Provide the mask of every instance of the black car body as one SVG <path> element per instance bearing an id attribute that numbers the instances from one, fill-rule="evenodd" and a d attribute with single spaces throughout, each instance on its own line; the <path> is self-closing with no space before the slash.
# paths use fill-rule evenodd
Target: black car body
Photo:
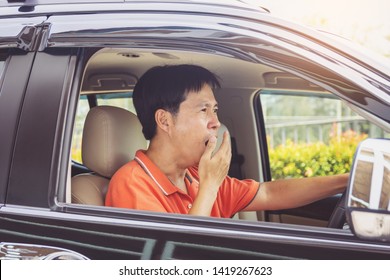
<path id="1" fill-rule="evenodd" d="M 377 126 L 369 131 L 382 131 L 372 137 L 388 138 L 390 130 L 390 69 L 359 53 L 338 38 L 273 17 L 267 10 L 250 6 L 238 1 L 99 1 L 68 4 L 30 2 L 5 4 L 0 10 L 0 241 L 9 244 L 31 244 L 71 250 L 91 259 L 390 259 L 390 245 L 386 240 L 358 238 L 352 230 L 326 227 L 340 195 L 301 208 L 275 212 L 240 214 L 234 219 L 205 218 L 72 203 L 70 178 L 91 171 L 80 162 L 69 160 L 79 105 L 82 100 L 92 108 L 115 93 L 131 99 L 131 91 L 137 79 L 150 67 L 164 64 L 195 63 L 214 71 L 222 80 L 222 89 L 215 94 L 220 106 L 220 118 L 235 139 L 238 160 L 232 164 L 242 177 L 263 181 L 272 180 L 267 142 L 268 129 L 276 123 L 267 126 L 263 96 L 278 96 L 279 105 L 291 95 L 337 100 L 356 111 L 360 117 L 349 117 L 358 123 L 363 118 Z M 307 122 L 293 125 L 308 126 Z"/>

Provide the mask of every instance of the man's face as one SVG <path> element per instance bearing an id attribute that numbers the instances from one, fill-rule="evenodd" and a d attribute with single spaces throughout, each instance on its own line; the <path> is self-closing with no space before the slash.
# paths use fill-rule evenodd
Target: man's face
<path id="1" fill-rule="evenodd" d="M 220 125 L 217 115 L 218 105 L 214 97 L 213 92 L 209 85 L 204 85 L 200 92 L 189 92 L 185 101 L 181 103 L 177 114 L 174 118 L 174 126 L 172 132 L 172 139 L 180 155 L 180 162 L 184 165 L 192 166 L 198 164 L 208 141 L 211 136 L 217 136 L 217 132 Z"/>

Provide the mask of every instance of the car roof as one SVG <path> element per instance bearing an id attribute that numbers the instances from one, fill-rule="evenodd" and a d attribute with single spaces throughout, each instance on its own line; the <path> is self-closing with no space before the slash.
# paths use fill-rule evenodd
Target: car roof
<path id="1" fill-rule="evenodd" d="M 68 5 L 87 4 L 106 4 L 139 2 L 140 3 L 161 3 L 182 4 L 186 3 L 197 4 L 205 4 L 213 6 L 224 6 L 229 7 L 253 9 L 259 12 L 269 12 L 269 10 L 263 7 L 253 4 L 253 2 L 248 2 L 244 0 L 184 0 L 169 0 L 167 1 L 145 0 L 84 0 L 0 0 L 0 7 L 24 7 L 28 6 L 33 7 L 47 5 L 59 5 L 64 4 Z"/>
<path id="2" fill-rule="evenodd" d="M 245 19 L 249 22 L 267 22 L 267 24 L 278 27 L 303 36 L 324 46 L 338 51 L 344 49 L 343 55 L 347 56 L 353 60 L 359 59 L 367 67 L 374 65 L 376 69 L 388 76 L 390 73 L 389 69 L 382 63 L 381 59 L 375 58 L 370 54 L 365 55 L 365 52 L 358 49 L 356 44 L 351 44 L 345 40 L 335 39 L 336 36 L 324 33 L 309 27 L 286 20 L 282 18 L 273 16 L 268 9 L 261 7 L 248 0 L 154 0 L 0 0 L 0 18 L 12 18 L 17 17 L 30 18 L 38 16 L 50 17 L 57 15 L 93 14 L 104 13 L 129 12 L 142 12 L 146 10 L 154 12 L 187 13 L 192 13 L 216 15 L 241 19 Z"/>

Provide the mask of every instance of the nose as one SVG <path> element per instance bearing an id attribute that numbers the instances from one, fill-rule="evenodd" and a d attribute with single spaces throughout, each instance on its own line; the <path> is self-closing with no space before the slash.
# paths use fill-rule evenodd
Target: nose
<path id="1" fill-rule="evenodd" d="M 221 125 L 221 123 L 219 121 L 217 114 L 214 114 L 211 118 L 208 125 L 208 128 L 215 130 L 218 130 Z"/>

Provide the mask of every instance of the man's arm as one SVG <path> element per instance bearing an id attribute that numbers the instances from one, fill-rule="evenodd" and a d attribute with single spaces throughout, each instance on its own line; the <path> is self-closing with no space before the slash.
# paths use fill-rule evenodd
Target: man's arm
<path id="1" fill-rule="evenodd" d="M 258 192 L 253 200 L 243 211 L 277 210 L 293 208 L 299 207 L 324 198 L 344 191 L 348 182 L 349 174 L 344 174 L 340 175 L 297 179 L 285 179 L 262 183 Z"/>
<path id="2" fill-rule="evenodd" d="M 296 179 L 288 179 L 262 183 L 258 192 L 253 200 L 243 211 L 278 210 L 299 207 L 329 196 L 342 192 L 347 185 L 349 174 L 343 174 L 341 175 Z M 209 142 L 199 164 L 199 178 L 200 184 L 198 194 L 190 211 L 189 214 L 198 215 L 209 216 L 220 186 L 227 175 L 230 163 L 231 155 L 230 135 L 226 131 L 220 149 L 213 154 L 216 144 L 216 138 L 212 137 Z"/>
<path id="3" fill-rule="evenodd" d="M 199 175 L 199 191 L 191 209 L 188 214 L 206 216 L 210 216 L 211 211 L 216 199 L 219 188 L 223 181 L 226 177 L 229 169 L 231 157 L 231 150 L 230 137 L 227 131 L 223 136 L 223 140 L 219 150 L 213 153 L 216 146 L 217 139 L 214 136 L 209 139 L 206 149 L 199 163 L 198 173 Z"/>

